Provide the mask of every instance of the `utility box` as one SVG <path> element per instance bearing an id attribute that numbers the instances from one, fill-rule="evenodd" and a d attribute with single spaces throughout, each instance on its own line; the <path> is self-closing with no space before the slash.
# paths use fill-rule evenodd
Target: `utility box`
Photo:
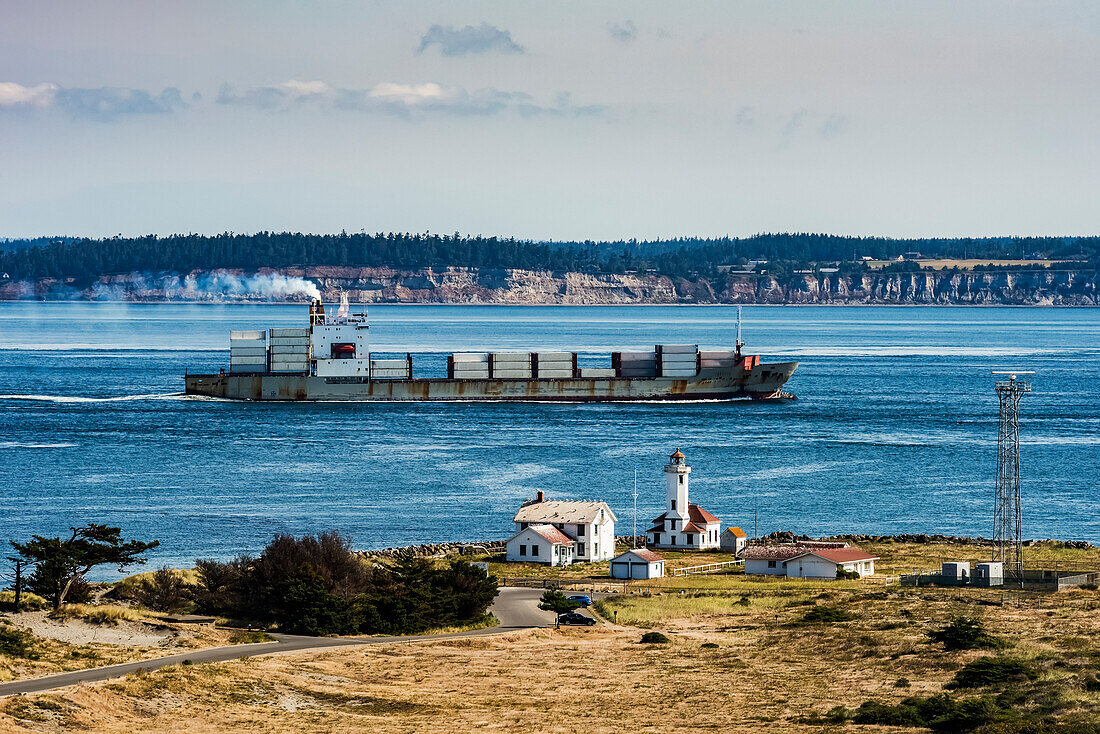
<path id="1" fill-rule="evenodd" d="M 969 583 L 971 575 L 970 562 L 945 562 L 942 564 L 941 575 L 944 584 L 964 584 Z"/>
<path id="2" fill-rule="evenodd" d="M 974 565 L 974 572 L 973 581 L 975 585 L 987 587 L 996 586 L 1002 586 L 1004 578 L 1003 573 L 1003 562 L 987 562 Z"/>

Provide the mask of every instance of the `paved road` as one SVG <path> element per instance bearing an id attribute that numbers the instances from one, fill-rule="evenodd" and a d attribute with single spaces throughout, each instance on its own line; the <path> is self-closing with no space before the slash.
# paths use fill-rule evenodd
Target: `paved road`
<path id="1" fill-rule="evenodd" d="M 543 589 L 514 588 L 504 587 L 490 610 L 501 621 L 498 626 L 474 631 L 434 635 L 391 637 L 335 638 L 297 636 L 275 634 L 276 642 L 245 644 L 197 650 L 164 657 L 72 672 L 0 684 L 0 697 L 17 694 L 38 692 L 122 676 L 141 670 L 148 671 L 179 664 L 188 659 L 194 663 L 224 661 L 266 655 L 331 647 L 406 642 L 499 634 L 506 631 L 548 626 L 554 624 L 554 615 L 537 609 L 537 603 Z"/>

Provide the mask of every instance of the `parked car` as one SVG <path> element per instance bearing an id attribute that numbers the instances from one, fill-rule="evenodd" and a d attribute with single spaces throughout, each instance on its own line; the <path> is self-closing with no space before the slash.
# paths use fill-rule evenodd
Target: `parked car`
<path id="1" fill-rule="evenodd" d="M 591 605 L 592 601 L 589 595 L 573 595 L 566 598 L 570 601 L 579 603 L 579 605 L 583 607 L 587 607 Z"/>
<path id="2" fill-rule="evenodd" d="M 591 626 L 597 624 L 594 618 L 574 612 L 562 614 L 557 616 L 557 624 L 562 625 Z"/>

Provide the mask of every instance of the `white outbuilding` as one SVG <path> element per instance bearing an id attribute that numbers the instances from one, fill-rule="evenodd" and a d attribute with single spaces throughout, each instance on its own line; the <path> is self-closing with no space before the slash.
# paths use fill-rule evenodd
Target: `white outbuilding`
<path id="1" fill-rule="evenodd" d="M 786 576 L 795 578 L 835 579 L 840 571 L 858 574 L 860 578 L 874 574 L 874 562 L 879 557 L 853 546 L 841 548 L 811 549 L 804 553 L 786 561 Z"/>
<path id="2" fill-rule="evenodd" d="M 508 562 L 529 562 L 546 564 L 552 566 L 566 566 L 574 562 L 574 541 L 558 529 L 548 524 L 528 525 L 506 541 L 506 558 Z"/>
<path id="3" fill-rule="evenodd" d="M 627 551 L 612 559 L 610 566 L 610 573 L 612 578 L 621 579 L 648 579 L 664 577 L 664 559 L 655 552 L 645 549 L 635 549 Z"/>
<path id="4" fill-rule="evenodd" d="M 737 554 L 744 550 L 747 545 L 748 536 L 740 527 L 730 527 L 721 533 L 720 538 L 720 546 L 722 551 Z"/>

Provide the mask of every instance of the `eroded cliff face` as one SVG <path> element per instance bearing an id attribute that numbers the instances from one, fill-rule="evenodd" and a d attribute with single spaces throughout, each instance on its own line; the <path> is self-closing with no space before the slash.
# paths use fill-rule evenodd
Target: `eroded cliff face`
<path id="1" fill-rule="evenodd" d="M 368 268 L 310 268 L 286 271 L 315 281 L 328 296 L 347 289 L 353 300 L 369 302 L 476 303 L 524 304 L 742 303 L 965 304 L 1098 305 L 1098 274 L 1077 272 L 870 274 L 852 278 L 834 275 L 801 275 L 779 280 L 768 276 L 724 279 L 719 284 L 705 279 L 690 280 L 648 275 L 600 275 L 543 271 L 454 269 L 415 272 Z"/>
<path id="2" fill-rule="evenodd" d="M 750 303 L 831 304 L 998 304 L 1100 306 L 1099 276 L 1097 272 L 1033 271 L 1014 273 L 935 272 L 878 274 L 870 273 L 853 277 L 835 275 L 801 275 L 778 279 L 767 276 L 740 276 L 690 280 L 640 274 L 600 274 L 502 269 L 459 268 L 404 270 L 384 268 L 313 267 L 282 269 L 284 275 L 302 277 L 317 284 L 326 300 L 334 300 L 345 290 L 353 301 L 371 303 L 542 304 L 594 305 L 599 304 Z M 179 282 L 179 276 L 136 274 L 103 277 L 90 288 L 78 289 L 69 284 L 51 280 L 0 285 L 0 299 L 45 298 L 136 300 L 239 300 L 218 292 L 181 294 L 162 283 Z"/>

